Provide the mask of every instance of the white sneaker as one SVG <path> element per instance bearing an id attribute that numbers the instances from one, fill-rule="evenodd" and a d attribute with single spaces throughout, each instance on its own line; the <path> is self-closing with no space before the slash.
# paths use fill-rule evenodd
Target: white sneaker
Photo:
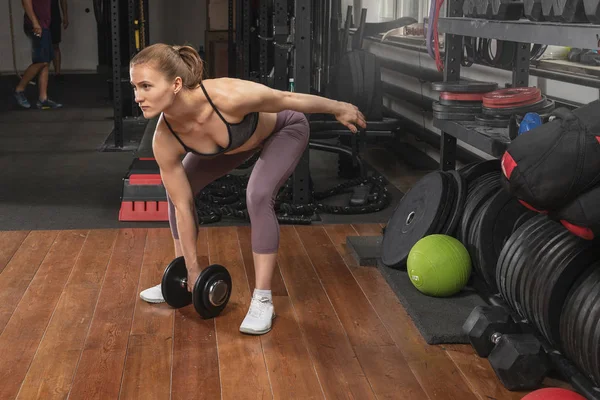
<path id="1" fill-rule="evenodd" d="M 140 293 L 140 298 L 145 301 L 151 303 L 161 303 L 165 302 L 165 301 L 163 297 L 161 288 L 161 284 L 159 284 L 155 286 L 144 290 Z"/>
<path id="2" fill-rule="evenodd" d="M 248 334 L 257 335 L 265 334 L 271 330 L 272 326 L 272 321 L 275 317 L 273 302 L 266 297 L 252 297 L 251 304 L 249 310 L 240 327 L 240 332 Z"/>

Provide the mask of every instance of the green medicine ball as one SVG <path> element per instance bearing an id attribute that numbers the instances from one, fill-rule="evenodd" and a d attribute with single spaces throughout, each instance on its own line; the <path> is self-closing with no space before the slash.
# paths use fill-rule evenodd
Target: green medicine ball
<path id="1" fill-rule="evenodd" d="M 468 251 L 460 241 L 450 236 L 437 234 L 424 237 L 415 244 L 409 254 L 407 261 L 407 269 L 410 280 L 417 289 L 427 295 L 439 297 L 451 296 L 457 293 L 465 286 L 469 279 L 471 271 L 471 260 Z"/>

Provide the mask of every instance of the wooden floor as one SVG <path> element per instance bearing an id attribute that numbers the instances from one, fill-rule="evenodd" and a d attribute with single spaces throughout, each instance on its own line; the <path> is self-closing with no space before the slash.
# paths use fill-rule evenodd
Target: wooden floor
<path id="1" fill-rule="evenodd" d="M 231 299 L 223 314 L 212 320 L 201 320 L 191 306 L 176 311 L 164 304 L 152 305 L 139 300 L 139 291 L 159 282 L 166 264 L 174 258 L 169 229 L 139 229 L 72 231 L 0 232 L 0 399 L 253 399 L 497 399 L 520 399 L 525 393 L 510 393 L 502 387 L 486 360 L 478 358 L 469 345 L 427 346 L 396 297 L 375 267 L 357 267 L 344 246 L 346 236 L 380 234 L 380 225 L 334 225 L 330 226 L 281 226 L 279 268 L 274 277 L 273 294 L 277 315 L 272 332 L 260 337 L 243 335 L 237 331 L 249 305 L 254 276 L 249 227 L 221 227 L 201 228 L 197 250 L 206 263 L 221 263 L 229 269 L 234 283 Z"/>

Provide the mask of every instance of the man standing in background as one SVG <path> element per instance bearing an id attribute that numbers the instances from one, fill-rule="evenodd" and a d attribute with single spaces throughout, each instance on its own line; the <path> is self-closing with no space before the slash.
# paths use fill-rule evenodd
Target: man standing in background
<path id="1" fill-rule="evenodd" d="M 30 108 L 31 106 L 26 97 L 24 91 L 27 85 L 34 77 L 38 76 L 39 97 L 36 103 L 37 108 L 42 109 L 52 109 L 62 107 L 62 105 L 49 99 L 47 92 L 49 63 L 53 60 L 53 51 L 51 34 L 49 29 L 51 21 L 51 0 L 22 0 L 25 13 L 24 18 L 24 31 L 31 40 L 32 50 L 32 64 L 27 68 L 15 90 L 14 96 L 17 102 L 21 107 Z"/>
<path id="2" fill-rule="evenodd" d="M 68 10 L 67 5 L 67 0 L 52 0 L 50 29 L 52 41 L 54 56 L 53 62 L 56 80 L 62 80 L 63 76 L 61 74 L 61 53 L 60 46 L 62 34 L 62 29 L 66 30 L 69 24 Z"/>

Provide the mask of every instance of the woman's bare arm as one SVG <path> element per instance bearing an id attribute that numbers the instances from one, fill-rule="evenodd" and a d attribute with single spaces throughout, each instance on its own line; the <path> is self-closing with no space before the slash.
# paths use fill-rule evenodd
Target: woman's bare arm
<path id="1" fill-rule="evenodd" d="M 197 220 L 195 214 L 194 198 L 188 178 L 181 161 L 181 154 L 173 150 L 163 135 L 155 134 L 153 142 L 153 152 L 160 169 L 161 178 L 167 192 L 175 208 L 180 245 L 185 261 L 187 270 L 199 268 L 197 253 Z"/>
<path id="2" fill-rule="evenodd" d="M 230 99 L 232 107 L 244 114 L 251 112 L 267 112 L 274 113 L 286 110 L 292 110 L 308 114 L 315 113 L 325 113 L 335 115 L 338 120 L 356 134 L 357 126 L 366 128 L 366 121 L 364 116 L 357 107 L 351 104 L 334 100 L 319 96 L 294 92 L 280 91 L 258 83 L 244 80 L 235 80 L 234 85 Z"/>

